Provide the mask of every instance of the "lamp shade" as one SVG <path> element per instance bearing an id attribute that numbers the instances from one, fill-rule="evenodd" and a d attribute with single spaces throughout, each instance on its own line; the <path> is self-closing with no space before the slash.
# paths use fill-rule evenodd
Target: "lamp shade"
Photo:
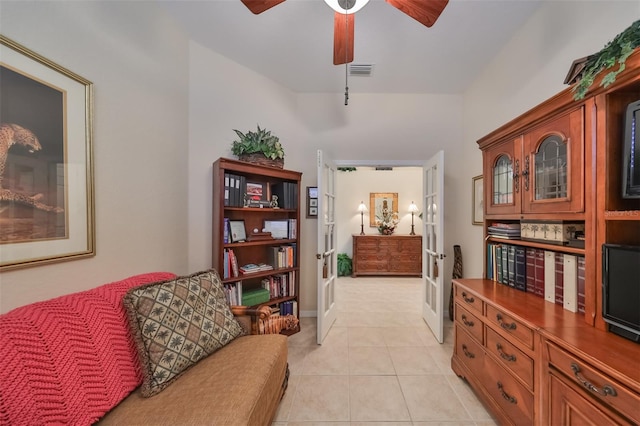
<path id="1" fill-rule="evenodd" d="M 358 210 L 359 212 L 363 212 L 367 211 L 367 208 L 363 201 L 362 200 L 359 206 L 358 205 Z"/>
<path id="2" fill-rule="evenodd" d="M 349 9 L 345 9 L 339 4 L 339 0 L 324 0 L 326 4 L 332 8 L 336 12 L 344 14 L 352 14 L 358 11 L 367 4 L 369 0 L 355 0 L 355 5 Z"/>
<path id="3" fill-rule="evenodd" d="M 416 213 L 418 210 L 418 208 L 416 204 L 412 201 L 412 202 L 409 207 L 409 212 L 414 213 Z"/>

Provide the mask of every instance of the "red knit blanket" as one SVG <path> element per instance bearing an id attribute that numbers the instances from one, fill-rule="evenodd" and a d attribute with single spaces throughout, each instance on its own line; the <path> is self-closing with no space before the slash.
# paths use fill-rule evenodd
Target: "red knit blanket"
<path id="1" fill-rule="evenodd" d="M 95 422 L 142 383 L 142 378 L 135 346 L 129 332 L 122 298 L 128 289 L 149 282 L 171 279 L 175 275 L 168 273 L 154 273 L 136 276 L 86 291 L 68 295 L 18 308 L 0 316 L 0 425 L 25 425 L 58 424 L 88 425 Z"/>

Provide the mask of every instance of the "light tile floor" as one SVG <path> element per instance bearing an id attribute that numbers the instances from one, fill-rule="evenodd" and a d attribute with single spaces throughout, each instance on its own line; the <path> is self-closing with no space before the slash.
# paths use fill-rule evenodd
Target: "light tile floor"
<path id="1" fill-rule="evenodd" d="M 381 426 L 410 425 L 487 426 L 496 424 L 466 384 L 449 368 L 453 345 L 453 324 L 447 319 L 445 323 L 445 344 L 438 344 L 421 317 L 420 279 L 371 277 L 361 278 L 340 277 L 337 283 L 337 319 L 322 345 L 316 345 L 316 318 L 301 318 L 301 332 L 289 338 L 289 365 L 291 373 L 288 388 L 276 415 L 273 426 L 315 426 L 374 425 Z"/>

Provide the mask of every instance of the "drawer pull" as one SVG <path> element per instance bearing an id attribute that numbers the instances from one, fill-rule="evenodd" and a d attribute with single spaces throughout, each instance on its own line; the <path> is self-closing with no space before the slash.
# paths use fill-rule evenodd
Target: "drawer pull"
<path id="1" fill-rule="evenodd" d="M 581 372 L 580 368 L 577 364 L 572 362 L 570 366 L 576 378 L 584 387 L 593 392 L 600 395 L 605 396 L 609 395 L 614 397 L 617 396 L 617 392 L 613 387 L 609 385 L 604 385 L 601 390 L 595 386 L 584 378 L 580 373 Z"/>
<path id="2" fill-rule="evenodd" d="M 462 295 L 463 300 L 468 303 L 470 304 L 475 302 L 475 301 L 474 297 L 467 297 L 467 296 L 466 292 L 463 292 Z"/>
<path id="3" fill-rule="evenodd" d="M 516 360 L 516 356 L 511 354 L 511 355 L 506 353 L 502 350 L 502 346 L 500 343 L 496 343 L 496 348 L 501 358 L 509 362 L 515 362 Z"/>
<path id="4" fill-rule="evenodd" d="M 462 347 L 463 352 L 465 356 L 471 359 L 475 358 L 475 354 L 472 353 L 468 351 L 467 346 L 463 344 Z"/>
<path id="5" fill-rule="evenodd" d="M 517 326 L 515 322 L 513 322 L 510 324 L 503 322 L 503 318 L 501 314 L 497 314 L 496 317 L 498 322 L 503 329 L 508 330 L 515 330 Z"/>
<path id="6" fill-rule="evenodd" d="M 472 321 L 468 321 L 466 317 L 467 316 L 463 314 L 461 317 L 463 324 L 469 327 L 473 327 L 474 326 L 474 322 Z"/>
<path id="7" fill-rule="evenodd" d="M 515 397 L 508 394 L 504 391 L 503 386 L 501 382 L 497 382 L 497 386 L 503 398 L 507 401 L 513 404 L 517 404 L 517 400 Z"/>

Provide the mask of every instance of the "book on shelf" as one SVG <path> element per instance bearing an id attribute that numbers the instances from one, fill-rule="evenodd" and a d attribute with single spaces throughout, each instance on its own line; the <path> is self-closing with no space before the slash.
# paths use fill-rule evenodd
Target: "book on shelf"
<path id="1" fill-rule="evenodd" d="M 496 273 L 495 276 L 497 281 L 501 283 L 502 283 L 503 279 L 502 272 L 502 252 L 501 245 L 494 245 L 495 251 L 495 269 Z"/>
<path id="2" fill-rule="evenodd" d="M 508 273 L 508 278 L 507 282 L 510 287 L 515 287 L 515 277 L 516 273 L 515 260 L 515 246 L 511 245 L 507 245 L 507 250 L 508 268 L 507 275 Z M 503 273 L 504 275 L 504 270 Z"/>
<path id="3" fill-rule="evenodd" d="M 236 306 L 241 305 L 242 297 L 242 281 L 238 281 L 231 283 L 227 283 L 223 285 L 227 302 L 232 306 Z"/>
<path id="4" fill-rule="evenodd" d="M 504 244 L 500 246 L 501 251 L 502 267 L 502 281 L 501 281 L 503 284 L 508 285 L 509 283 L 508 279 L 509 279 L 508 273 L 509 269 L 508 268 L 508 249 L 506 244 Z"/>
<path id="5" fill-rule="evenodd" d="M 555 252 L 555 284 L 554 282 L 555 289 L 555 297 L 554 299 L 556 304 L 563 305 L 564 281 L 564 257 L 563 253 Z"/>
<path id="6" fill-rule="evenodd" d="M 577 284 L 577 260 L 575 255 L 565 254 L 563 256 L 563 308 L 575 313 L 578 311 L 577 302 L 578 295 Z"/>
<path id="7" fill-rule="evenodd" d="M 551 251 L 544 251 L 544 297 L 547 302 L 555 303 L 555 252 Z"/>
<path id="8" fill-rule="evenodd" d="M 496 228 L 510 230 L 520 230 L 521 228 L 521 224 L 519 223 L 514 223 L 498 222 L 494 222 L 488 227 L 491 228 Z"/>
<path id="9" fill-rule="evenodd" d="M 515 249 L 515 287 L 519 290 L 526 291 L 526 261 L 525 248 L 518 246 Z"/>
<path id="10" fill-rule="evenodd" d="M 585 260 L 585 256 L 578 256 L 577 259 L 577 310 L 581 313 L 585 313 L 585 295 L 586 281 Z"/>
<path id="11" fill-rule="evenodd" d="M 545 254 L 544 250 L 540 249 L 535 249 L 535 292 L 534 290 L 535 295 L 540 297 L 544 297 L 545 283 Z"/>
<path id="12" fill-rule="evenodd" d="M 535 293 L 535 256 L 536 258 L 535 248 L 527 247 L 525 251 L 526 263 L 526 275 L 525 279 L 526 285 L 526 291 L 531 293 Z"/>
<path id="13" fill-rule="evenodd" d="M 273 266 L 263 263 L 257 264 L 252 263 L 241 266 L 239 269 L 243 274 L 259 273 L 258 272 L 273 270 Z"/>

